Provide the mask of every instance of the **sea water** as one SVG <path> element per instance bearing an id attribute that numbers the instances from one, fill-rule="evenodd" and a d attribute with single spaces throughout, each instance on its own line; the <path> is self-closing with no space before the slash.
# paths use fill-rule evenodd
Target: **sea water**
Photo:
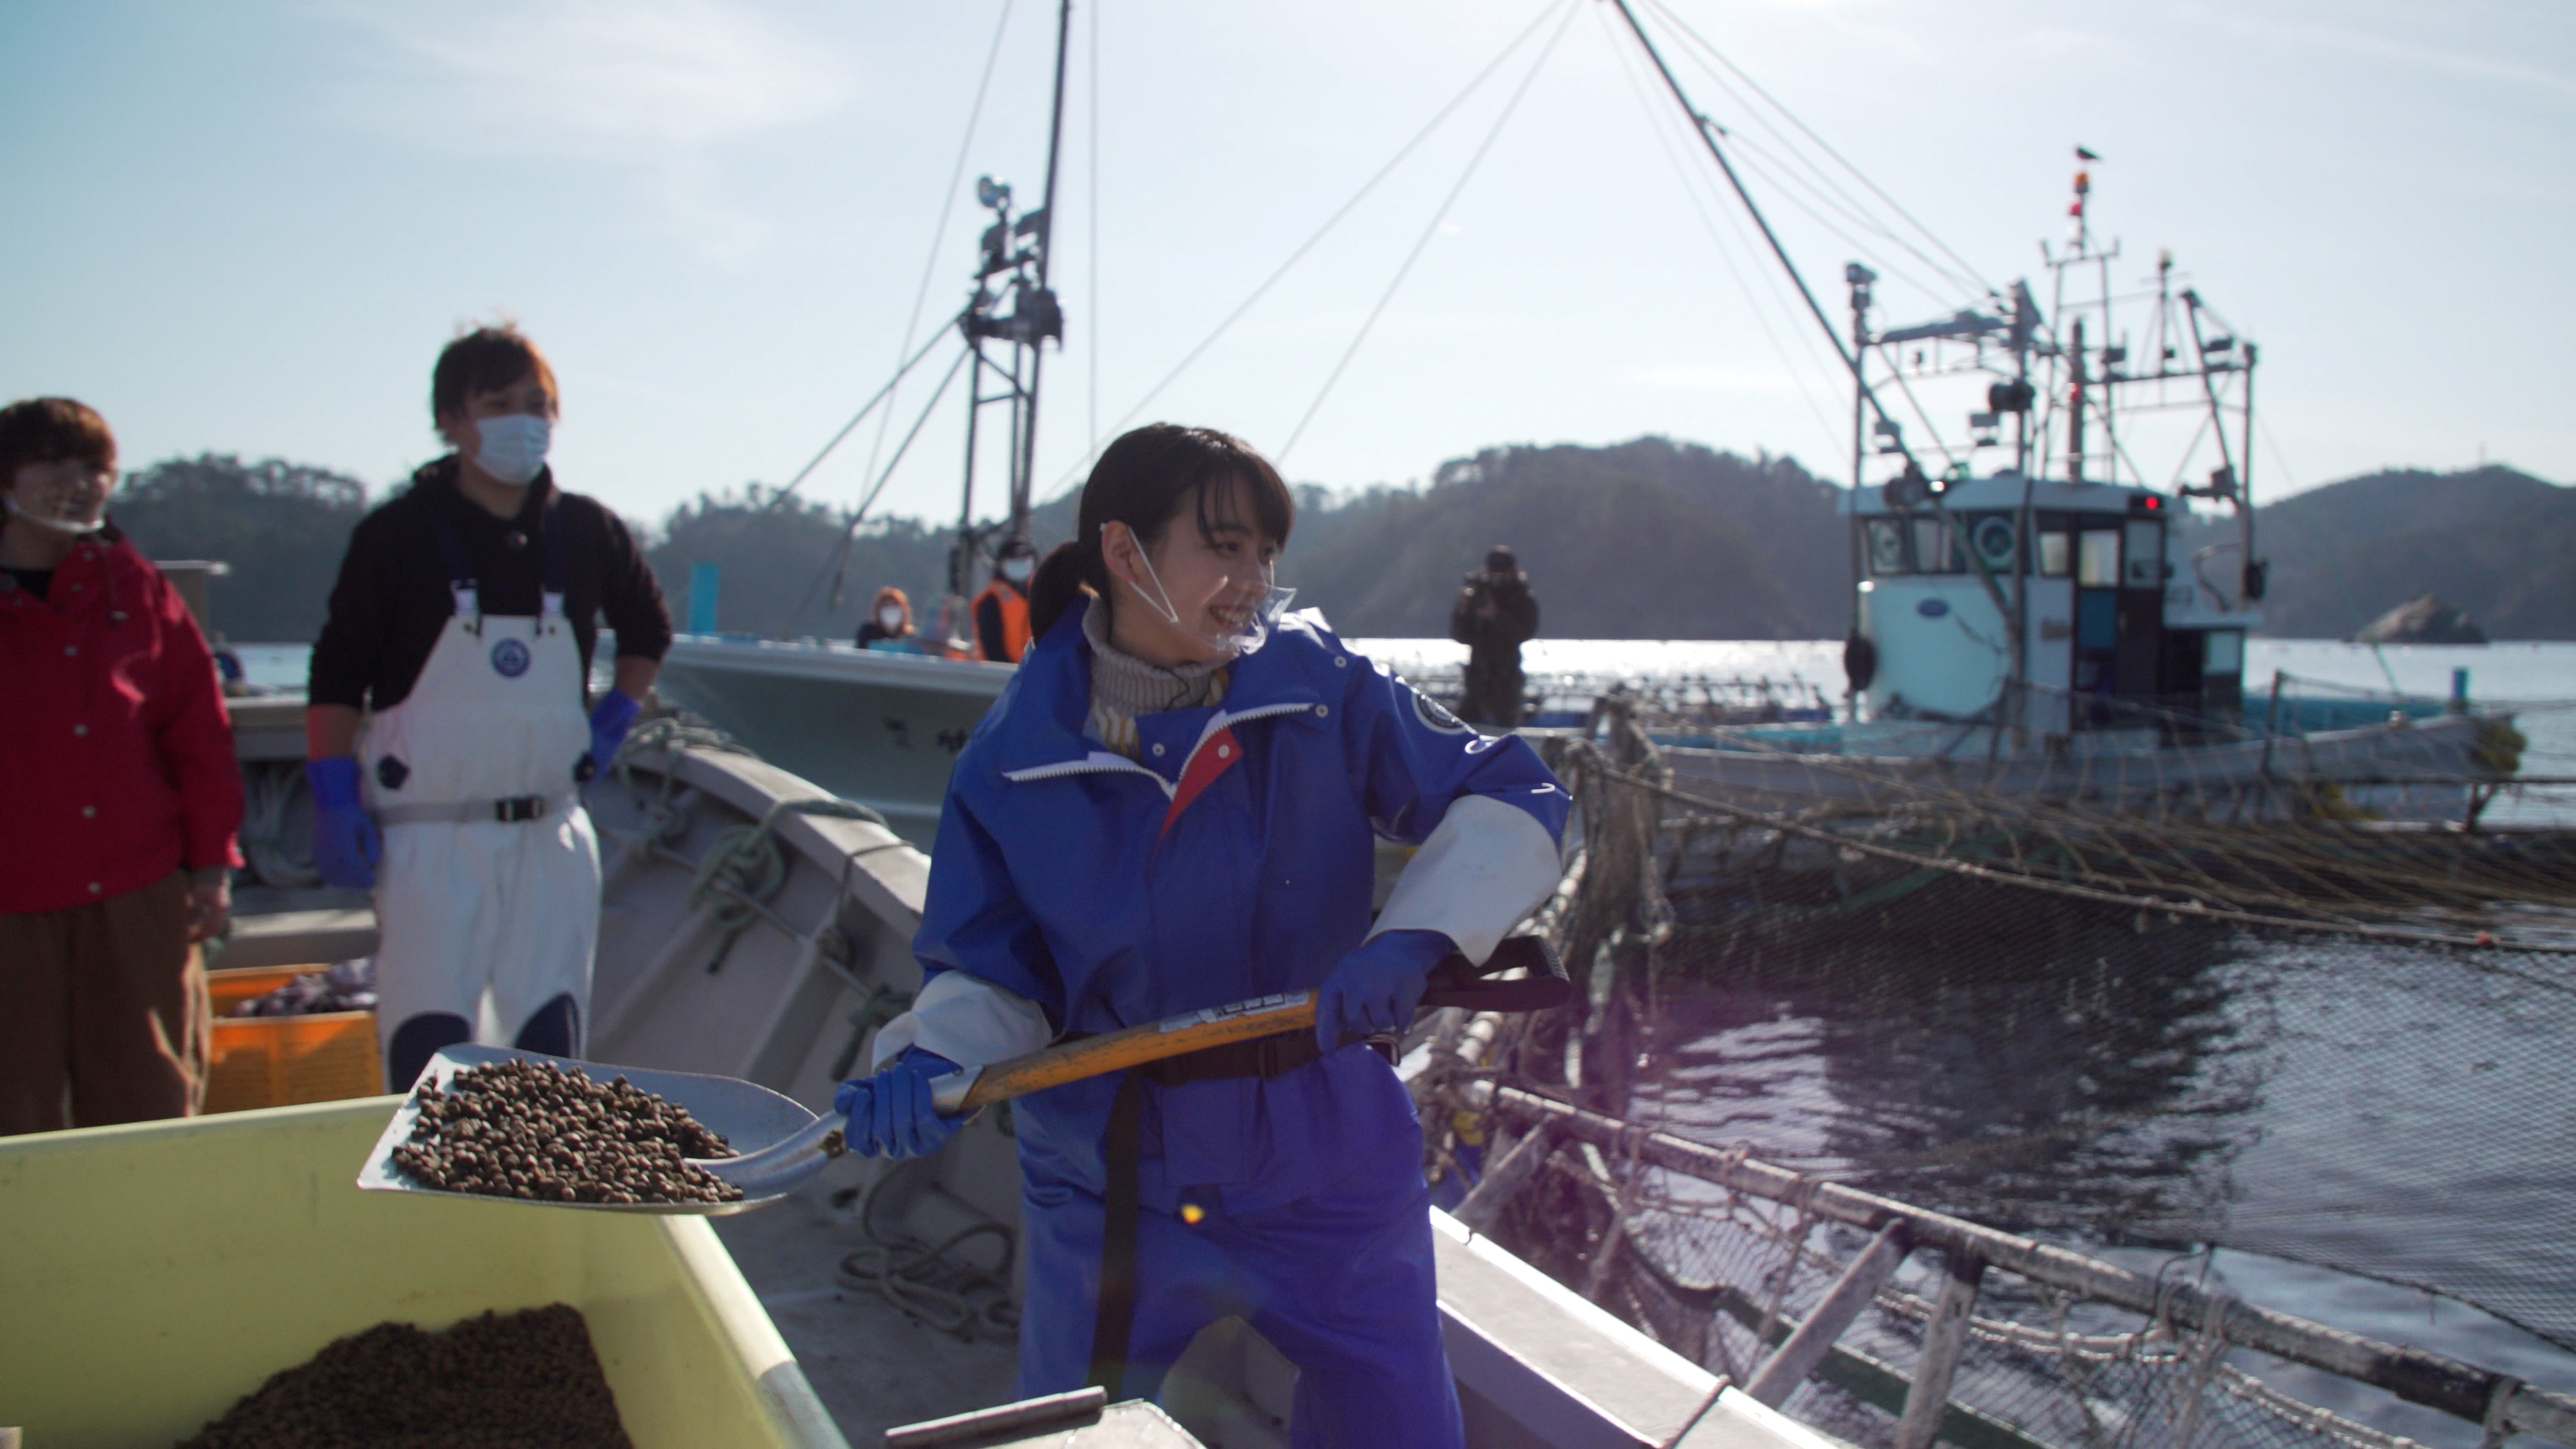
<path id="1" fill-rule="evenodd" d="M 2423 953 L 2256 941 L 2174 964 L 2132 1009 L 2219 1044 L 2139 1085 L 2126 1129 L 2063 1143 L 2043 1170 L 2004 1161 L 1940 1205 L 1996 1219 L 2151 1274 L 2165 1266 L 2257 1303 L 2380 1340 L 2422 1347 L 2560 1391 L 2576 1391 L 2576 1355 L 2491 1313 L 2414 1288 L 2286 1257 L 2226 1249 L 2174 1264 L 2174 1251 L 2119 1246 L 2103 1227 L 2159 1200 L 2221 1208 L 2235 1227 L 2395 1275 L 2473 1279 L 2567 1302 L 2576 1178 L 2576 1020 L 2565 989 L 2502 980 L 2462 989 L 2474 968 Z M 1671 989 L 1660 999 L 1659 1052 L 1634 1108 L 1675 1131 L 1725 1146 L 1744 1140 L 1829 1176 L 1851 1169 L 1854 1147 L 1896 1139 L 1974 1146 L 2063 1109 L 2032 1063 L 2125 1055 L 2140 1023 L 2028 1011 L 2029 982 L 1890 982 L 1882 992 L 1748 991 L 1733 983 Z M 2514 709 L 2527 776 L 2576 778 L 2576 642 L 2377 647 L 2324 640 L 2249 640 L 2244 677 L 2249 713 L 2280 679 L 2285 695 L 2365 691 L 2448 698 L 2460 669 L 2473 705 Z M 1840 641 L 1540 641 L 1524 648 L 1525 673 L 1793 681 L 1838 704 L 1845 693 Z M 2326 1374 L 2239 1351 L 2232 1360 L 2286 1393 L 2429 1445 L 2476 1446 L 2478 1427 Z M 2482 817 L 2491 826 L 2576 826 L 2576 786 L 2508 789 Z M 1452 672 L 1466 648 L 1446 640 L 1353 640 L 1354 646 L 1400 672 Z M 1982 1075 L 1962 1063 L 2017 1063 Z"/>

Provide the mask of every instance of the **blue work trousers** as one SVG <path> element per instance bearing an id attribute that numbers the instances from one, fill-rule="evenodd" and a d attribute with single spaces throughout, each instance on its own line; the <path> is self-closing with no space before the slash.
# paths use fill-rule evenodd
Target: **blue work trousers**
<path id="1" fill-rule="evenodd" d="M 1125 1375 L 1112 1399 L 1158 1396 L 1165 1374 L 1202 1328 L 1226 1316 L 1242 1316 L 1300 1369 L 1290 1424 L 1295 1449 L 1463 1449 L 1460 1407 L 1442 1344 L 1427 1191 L 1413 1161 L 1357 1172 L 1324 1194 L 1240 1215 L 1209 1204 L 1194 1222 L 1147 1207 L 1139 1211 L 1136 1302 Z M 1020 1340 L 1019 1397 L 1079 1389 L 1088 1375 L 1102 1253 L 1103 1201 L 1076 1185 L 1032 1177 L 1023 1191 L 1030 1270 Z"/>

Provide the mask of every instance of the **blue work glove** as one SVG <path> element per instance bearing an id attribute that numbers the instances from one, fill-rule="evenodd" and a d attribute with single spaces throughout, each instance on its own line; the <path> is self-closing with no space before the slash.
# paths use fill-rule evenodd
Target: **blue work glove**
<path id="1" fill-rule="evenodd" d="M 589 756 L 592 763 L 594 776 L 606 772 L 614 760 L 619 746 L 640 713 L 641 705 L 637 700 L 617 689 L 610 689 L 603 694 L 588 718 L 593 739 Z"/>
<path id="2" fill-rule="evenodd" d="M 1431 970 L 1455 948 L 1446 934 L 1428 930 L 1395 930 L 1379 934 L 1339 960 L 1317 992 L 1316 1033 L 1319 1045 L 1328 1052 L 1375 1032 L 1402 1032 L 1410 1027 Z"/>
<path id="3" fill-rule="evenodd" d="M 315 804 L 312 856 L 325 884 L 369 890 L 375 885 L 375 869 L 382 857 L 382 838 L 376 823 L 367 815 L 361 796 L 359 761 L 348 755 L 309 760 L 304 769 Z"/>
<path id="4" fill-rule="evenodd" d="M 911 1047 L 873 1077 L 843 1083 L 836 1091 L 834 1107 L 849 1119 L 845 1138 L 850 1149 L 863 1155 L 913 1159 L 934 1152 L 961 1128 L 966 1117 L 941 1115 L 933 1104 L 930 1080 L 960 1071 L 958 1064 L 918 1047 Z"/>

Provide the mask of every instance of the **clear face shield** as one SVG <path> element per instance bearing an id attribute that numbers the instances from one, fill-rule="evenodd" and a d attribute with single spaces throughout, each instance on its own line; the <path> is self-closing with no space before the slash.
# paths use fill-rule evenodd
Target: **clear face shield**
<path id="1" fill-rule="evenodd" d="M 115 477 L 112 472 L 77 463 L 49 463 L 33 469 L 39 476 L 1 495 L 9 513 L 43 528 L 74 535 L 86 535 L 104 528 L 104 511 Z"/>
<path id="2" fill-rule="evenodd" d="M 1295 596 L 1295 589 L 1276 586 L 1274 565 L 1265 562 L 1249 577 L 1222 577 L 1214 588 L 1195 600 L 1174 601 L 1164 587 L 1142 547 L 1135 554 L 1153 587 L 1153 593 L 1131 581 L 1130 588 L 1168 622 L 1228 655 L 1251 654 L 1263 645 Z"/>

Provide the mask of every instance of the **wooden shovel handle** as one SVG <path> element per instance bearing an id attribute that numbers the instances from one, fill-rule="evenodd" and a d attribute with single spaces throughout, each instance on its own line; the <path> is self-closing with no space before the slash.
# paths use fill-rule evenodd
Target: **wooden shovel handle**
<path id="1" fill-rule="evenodd" d="M 1212 1008 L 1053 1046 L 984 1067 L 967 1091 L 962 1110 L 970 1110 L 1012 1097 L 1206 1048 L 1301 1029 L 1311 1030 L 1315 1021 L 1315 994 L 1310 991 L 1256 999 L 1220 1008 Z"/>
<path id="2" fill-rule="evenodd" d="M 1308 991 L 1264 997 L 1189 1013 L 1048 1047 L 983 1068 L 953 1108 L 942 1095 L 940 1111 L 967 1111 L 1016 1096 L 1214 1046 L 1314 1027 L 1317 993 Z M 1481 966 L 1454 952 L 1428 975 L 1423 1005 L 1517 1012 L 1550 1009 L 1570 999 L 1574 989 L 1545 941 L 1533 935 L 1504 939 Z M 1494 972 L 1521 971 L 1520 979 L 1492 980 Z"/>

